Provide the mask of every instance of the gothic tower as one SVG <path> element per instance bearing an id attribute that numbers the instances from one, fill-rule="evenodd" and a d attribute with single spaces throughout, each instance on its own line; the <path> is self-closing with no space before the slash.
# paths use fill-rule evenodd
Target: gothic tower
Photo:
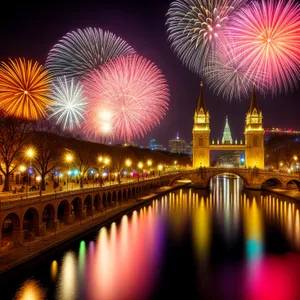
<path id="1" fill-rule="evenodd" d="M 203 93 L 203 89 L 202 88 L 203 84 L 201 82 L 200 87 L 200 96 L 199 96 L 197 108 L 194 115 L 193 138 L 193 168 L 206 167 L 210 167 L 210 148 L 209 150 L 210 144 L 210 116 L 205 104 Z"/>
<path id="2" fill-rule="evenodd" d="M 246 162 L 245 163 L 247 167 L 255 167 L 259 168 L 264 169 L 264 135 L 265 131 L 264 130 L 262 121 L 263 117 L 262 116 L 262 112 L 259 108 L 256 96 L 255 90 L 253 88 L 252 100 L 251 98 L 250 108 L 246 116 L 245 137 L 245 158 Z"/>

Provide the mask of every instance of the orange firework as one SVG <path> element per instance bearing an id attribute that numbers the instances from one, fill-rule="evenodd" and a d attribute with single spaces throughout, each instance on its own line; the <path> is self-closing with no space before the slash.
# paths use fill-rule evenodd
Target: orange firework
<path id="1" fill-rule="evenodd" d="M 9 59 L 9 63 L 1 62 L 0 69 L 0 109 L 9 115 L 30 120 L 35 120 L 45 116 L 46 114 L 45 107 L 51 103 L 49 99 L 50 90 L 49 85 L 51 78 L 47 71 L 37 62 L 33 63 L 31 60 L 19 59 L 14 60 Z"/>

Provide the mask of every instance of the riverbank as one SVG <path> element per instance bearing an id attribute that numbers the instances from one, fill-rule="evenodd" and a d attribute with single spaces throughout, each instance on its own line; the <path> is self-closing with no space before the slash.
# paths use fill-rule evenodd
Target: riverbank
<path id="1" fill-rule="evenodd" d="M 299 189 L 285 190 L 287 189 L 273 188 L 268 187 L 270 188 L 266 188 L 262 189 L 272 193 L 276 194 L 280 196 L 286 197 L 291 199 L 300 201 L 300 191 L 297 190 Z"/>
<path id="2" fill-rule="evenodd" d="M 189 183 L 179 183 L 171 187 L 169 186 L 164 186 L 138 199 L 128 203 L 124 203 L 117 207 L 110 209 L 103 213 L 96 214 L 92 216 L 87 217 L 79 222 L 64 228 L 52 235 L 48 235 L 43 237 L 37 237 L 36 240 L 27 244 L 14 249 L 5 254 L 0 256 L 1 261 L 0 264 L 0 275 L 24 263 L 26 263 L 32 260 L 36 257 L 51 250 L 52 249 L 70 240 L 77 238 L 96 227 L 103 226 L 108 222 L 113 219 L 128 212 L 137 207 L 146 204 L 147 202 L 173 190 L 183 187 Z"/>

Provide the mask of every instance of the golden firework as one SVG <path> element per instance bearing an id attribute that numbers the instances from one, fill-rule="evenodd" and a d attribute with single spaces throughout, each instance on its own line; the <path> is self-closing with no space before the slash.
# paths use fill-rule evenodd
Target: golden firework
<path id="1" fill-rule="evenodd" d="M 21 59 L 14 59 L 16 60 L 9 59 L 9 63 L 1 62 L 0 69 L 0 109 L 9 115 L 21 118 L 35 120 L 46 116 L 46 108 L 51 102 L 49 98 L 50 91 L 49 84 L 51 80 L 50 76 L 43 66 L 37 62 L 34 63 L 30 60 Z"/>

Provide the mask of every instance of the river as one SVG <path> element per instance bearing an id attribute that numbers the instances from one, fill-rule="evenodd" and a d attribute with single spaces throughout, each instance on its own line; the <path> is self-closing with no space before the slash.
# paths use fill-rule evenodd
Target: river
<path id="1" fill-rule="evenodd" d="M 1 299 L 35 300 L 46 299 L 70 300 L 77 299 L 105 300 L 124 299 L 262 299 L 300 299 L 300 203 L 266 192 L 244 190 L 241 179 L 220 176 L 213 179 L 210 190 L 200 190 L 185 188 L 177 190 L 151 201 L 144 206 L 88 234 L 80 240 L 68 243 L 46 255 L 36 259 L 34 263 L 17 268 L 9 279 L 1 278 Z"/>

